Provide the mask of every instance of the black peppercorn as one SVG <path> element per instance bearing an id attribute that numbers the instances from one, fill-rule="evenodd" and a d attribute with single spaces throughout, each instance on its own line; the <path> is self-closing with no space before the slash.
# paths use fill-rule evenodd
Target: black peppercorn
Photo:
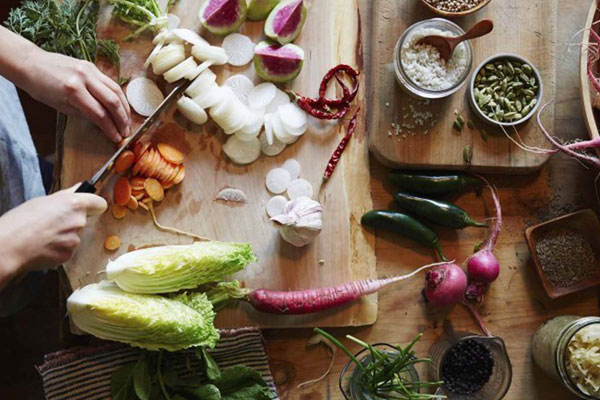
<path id="1" fill-rule="evenodd" d="M 443 387 L 448 391 L 459 394 L 471 394 L 480 391 L 489 380 L 492 374 L 494 365 L 494 360 L 488 347 L 472 339 L 468 339 L 460 342 L 452 347 L 443 358 L 441 366 L 441 377 L 444 382 Z"/>

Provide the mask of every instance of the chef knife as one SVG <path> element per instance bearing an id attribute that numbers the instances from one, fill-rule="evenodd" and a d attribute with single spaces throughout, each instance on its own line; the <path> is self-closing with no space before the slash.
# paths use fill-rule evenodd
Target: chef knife
<path id="1" fill-rule="evenodd" d="M 134 143 L 142 137 L 151 127 L 158 118 L 162 112 L 166 110 L 177 97 L 184 91 L 185 91 L 192 81 L 186 79 L 182 82 L 178 84 L 149 117 L 144 122 L 137 130 L 134 134 L 127 138 L 125 142 L 97 172 L 93 176 L 90 180 L 85 181 L 76 189 L 76 193 L 96 193 L 96 185 L 104 180 L 110 173 L 115 161 L 124 151 L 130 147 L 130 144 Z"/>

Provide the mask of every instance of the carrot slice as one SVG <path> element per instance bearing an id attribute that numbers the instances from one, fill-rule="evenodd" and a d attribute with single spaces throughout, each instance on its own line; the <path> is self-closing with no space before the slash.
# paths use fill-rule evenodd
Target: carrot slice
<path id="1" fill-rule="evenodd" d="M 134 153 L 130 150 L 126 150 L 118 156 L 115 162 L 114 167 L 114 171 L 117 173 L 122 173 L 130 169 L 133 165 L 135 161 L 135 157 Z"/>
<path id="2" fill-rule="evenodd" d="M 151 142 L 137 142 L 134 146 L 133 151 L 136 157 L 136 161 L 139 160 L 148 149 L 151 145 Z"/>
<path id="3" fill-rule="evenodd" d="M 137 176 L 131 179 L 130 180 L 130 184 L 132 188 L 133 191 L 143 191 L 144 189 L 143 185 L 144 185 L 145 178 L 143 177 Z"/>
<path id="4" fill-rule="evenodd" d="M 175 185 L 179 184 L 184 179 L 185 175 L 185 169 L 183 165 L 179 165 L 179 170 L 176 176 L 172 182 Z"/>
<path id="5" fill-rule="evenodd" d="M 132 192 L 132 196 L 137 200 L 139 201 L 146 195 L 145 191 L 141 192 Z"/>
<path id="6" fill-rule="evenodd" d="M 168 184 L 172 183 L 172 182 L 177 175 L 179 171 L 179 167 L 174 165 L 174 164 L 169 163 L 167 167 L 168 172 L 166 178 L 163 183 Z"/>
<path id="7" fill-rule="evenodd" d="M 148 168 L 144 174 L 148 177 L 154 177 L 154 175 L 156 171 L 156 163 L 159 159 L 160 158 L 160 154 L 154 149 L 152 149 L 148 151 L 152 153 L 148 160 Z"/>
<path id="8" fill-rule="evenodd" d="M 113 235 L 106 237 L 104 244 L 105 249 L 109 251 L 114 251 L 118 249 L 121 245 L 121 241 L 119 237 L 114 235 Z"/>
<path id="9" fill-rule="evenodd" d="M 131 187 L 127 178 L 121 177 L 116 183 L 113 190 L 114 202 L 118 205 L 123 206 L 127 205 L 132 192 Z"/>
<path id="10" fill-rule="evenodd" d="M 150 164 L 150 160 L 153 154 L 153 150 L 151 149 L 150 149 L 143 154 L 139 161 L 141 165 L 141 167 L 139 171 L 139 175 L 143 176 L 147 175 L 149 168 Z"/>
<path id="11" fill-rule="evenodd" d="M 149 178 L 145 181 L 144 186 L 145 190 L 148 194 L 150 198 L 155 201 L 162 201 L 164 198 L 164 191 L 160 182 L 153 178 Z"/>
<path id="12" fill-rule="evenodd" d="M 164 143 L 158 143 L 157 148 L 161 155 L 168 161 L 172 163 L 177 165 L 181 164 L 184 160 L 184 156 L 179 150 L 172 146 L 168 144 Z"/>
<path id="13" fill-rule="evenodd" d="M 169 166 L 169 162 L 164 159 L 161 159 L 160 169 L 159 170 L 158 175 L 158 179 L 161 181 L 166 181 L 167 178 L 170 172 Z"/>
<path id="14" fill-rule="evenodd" d="M 138 203 L 137 199 L 133 196 L 131 196 L 127 204 L 127 208 L 128 208 L 133 211 L 135 211 L 138 207 Z"/>
<path id="15" fill-rule="evenodd" d="M 124 218 L 125 217 L 127 212 L 125 207 L 115 204 L 111 207 L 111 212 L 114 218 L 119 220 Z"/>

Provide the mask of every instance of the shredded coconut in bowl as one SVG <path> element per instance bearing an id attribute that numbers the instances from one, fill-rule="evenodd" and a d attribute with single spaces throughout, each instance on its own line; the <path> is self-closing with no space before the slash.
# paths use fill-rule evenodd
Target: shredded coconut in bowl
<path id="1" fill-rule="evenodd" d="M 466 46 L 463 42 L 457 46 L 448 62 L 442 59 L 438 50 L 434 47 L 430 45 L 417 45 L 417 42 L 423 37 L 432 35 L 449 36 L 453 36 L 451 32 L 444 31 L 434 28 L 421 28 L 409 34 L 403 44 L 400 56 L 402 66 L 407 76 L 412 80 L 414 84 L 426 90 L 439 91 L 446 90 L 454 86 L 458 82 L 465 71 L 468 63 Z"/>

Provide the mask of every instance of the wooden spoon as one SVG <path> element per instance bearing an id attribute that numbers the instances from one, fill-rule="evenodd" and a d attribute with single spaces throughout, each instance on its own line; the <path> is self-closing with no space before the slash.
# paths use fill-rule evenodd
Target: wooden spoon
<path id="1" fill-rule="evenodd" d="M 466 40 L 477 38 L 485 35 L 491 32 L 494 26 L 492 20 L 487 19 L 481 21 L 474 25 L 471 29 L 461 36 L 454 37 L 450 37 L 435 35 L 423 37 L 416 43 L 419 45 L 427 44 L 437 48 L 440 54 L 441 58 L 447 61 L 450 59 L 454 50 L 458 44 Z"/>

